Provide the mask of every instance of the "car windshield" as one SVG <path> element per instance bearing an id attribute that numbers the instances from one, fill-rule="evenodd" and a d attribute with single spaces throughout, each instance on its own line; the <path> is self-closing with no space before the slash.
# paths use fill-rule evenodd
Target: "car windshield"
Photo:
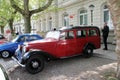
<path id="1" fill-rule="evenodd" d="M 47 33 L 45 38 L 52 38 L 59 39 L 60 35 L 60 31 L 51 31 Z"/>
<path id="2" fill-rule="evenodd" d="M 16 42 L 18 40 L 19 36 L 15 37 L 17 38 L 15 38 L 10 42 Z"/>

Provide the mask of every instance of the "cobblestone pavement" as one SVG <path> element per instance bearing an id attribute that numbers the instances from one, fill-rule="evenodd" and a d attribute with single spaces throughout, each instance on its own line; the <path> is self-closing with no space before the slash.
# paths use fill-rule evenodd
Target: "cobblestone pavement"
<path id="1" fill-rule="evenodd" d="M 43 71 L 37 74 L 33 75 L 29 74 L 25 69 L 18 66 L 13 60 L 9 59 L 6 60 L 0 59 L 0 63 L 4 66 L 7 71 L 8 73 L 9 71 L 9 75 L 11 79 L 12 80 L 103 80 L 101 75 L 100 77 L 98 72 L 97 74 L 98 68 L 101 69 L 101 67 L 102 67 L 109 64 L 114 64 L 116 61 L 115 57 L 114 52 L 115 54 L 114 50 L 115 46 L 111 45 L 108 46 L 110 46 L 108 51 L 105 51 L 101 49 L 103 48 L 96 50 L 95 49 L 95 53 L 93 57 L 91 58 L 86 59 L 80 56 L 66 59 L 59 60 L 53 61 L 46 63 L 45 67 Z M 114 57 L 108 57 L 109 54 L 110 56 L 110 54 L 114 55 Z M 92 76 L 91 78 L 91 74 L 88 73 L 91 73 L 97 76 Z"/>
<path id="2" fill-rule="evenodd" d="M 105 58 L 94 57 L 87 59 L 83 58 L 79 56 L 80 57 L 68 58 L 70 59 L 65 59 L 54 61 L 53 61 L 46 63 L 45 67 L 43 71 L 37 74 L 33 75 L 28 73 L 24 68 L 18 67 L 12 72 L 8 75 L 11 77 L 11 80 L 97 80 L 101 79 L 99 80 L 103 80 L 104 79 L 100 78 L 100 76 L 97 75 L 99 74 L 95 71 L 99 70 L 96 68 L 100 68 L 101 70 L 100 66 L 101 67 L 104 65 L 110 64 L 115 62 L 114 60 L 104 59 Z M 93 74 L 97 76 L 96 77 L 94 76 L 90 79 L 90 77 L 89 77 L 90 75 L 86 75 L 90 73 L 89 72 L 95 73 Z"/>

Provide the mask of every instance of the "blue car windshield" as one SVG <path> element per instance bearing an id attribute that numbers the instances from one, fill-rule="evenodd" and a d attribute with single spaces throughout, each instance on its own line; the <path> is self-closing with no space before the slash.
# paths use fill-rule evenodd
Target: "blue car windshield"
<path id="1" fill-rule="evenodd" d="M 19 36 L 15 37 L 17 38 L 15 38 L 10 42 L 16 42 L 18 40 Z"/>

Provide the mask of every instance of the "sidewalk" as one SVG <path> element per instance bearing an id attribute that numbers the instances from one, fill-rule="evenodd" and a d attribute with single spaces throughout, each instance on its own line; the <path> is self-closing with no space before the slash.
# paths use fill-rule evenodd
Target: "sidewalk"
<path id="1" fill-rule="evenodd" d="M 104 47 L 102 43 L 101 45 L 101 48 L 96 50 L 94 50 L 94 54 L 95 52 L 94 56 L 105 58 L 113 60 L 117 60 L 117 56 L 115 52 L 115 49 L 116 45 L 110 44 L 108 44 L 108 50 L 103 50 Z"/>

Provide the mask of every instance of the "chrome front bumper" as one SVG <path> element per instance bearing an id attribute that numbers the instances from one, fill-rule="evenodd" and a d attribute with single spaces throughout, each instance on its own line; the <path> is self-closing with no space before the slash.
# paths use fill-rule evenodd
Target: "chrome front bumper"
<path id="1" fill-rule="evenodd" d="M 25 67 L 26 66 L 20 63 L 22 62 L 19 61 L 14 57 L 11 58 L 16 62 L 17 62 L 17 65 L 18 63 L 21 67 Z"/>

